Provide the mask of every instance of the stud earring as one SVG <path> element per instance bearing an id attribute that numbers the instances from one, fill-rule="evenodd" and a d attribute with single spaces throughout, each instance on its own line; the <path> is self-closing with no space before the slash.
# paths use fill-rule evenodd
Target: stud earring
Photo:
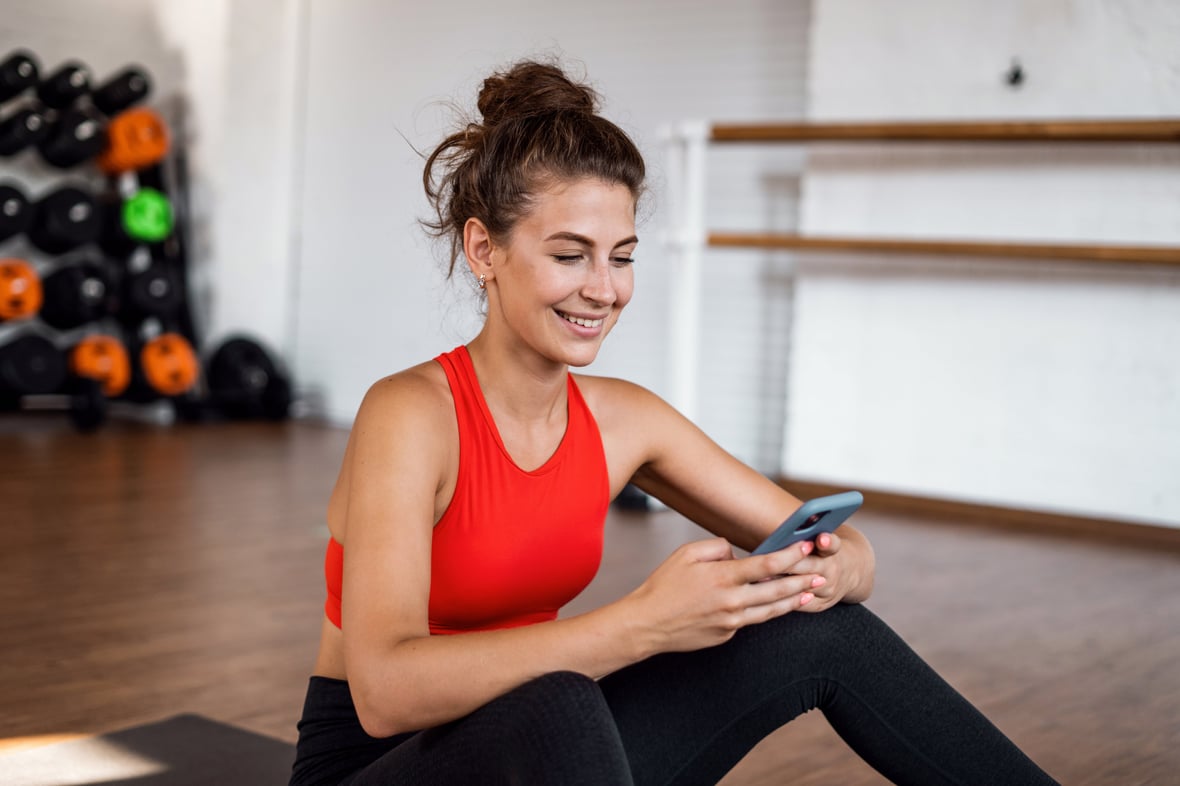
<path id="1" fill-rule="evenodd" d="M 480 290 L 486 289 L 486 276 L 482 273 L 479 277 L 477 284 Z"/>

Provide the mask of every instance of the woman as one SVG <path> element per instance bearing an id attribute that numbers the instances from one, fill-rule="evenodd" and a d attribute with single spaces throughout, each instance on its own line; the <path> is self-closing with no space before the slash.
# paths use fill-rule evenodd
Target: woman
<path id="1" fill-rule="evenodd" d="M 905 783 L 1053 783 L 862 605 L 873 586 L 874 555 L 865 537 L 850 526 L 765 556 L 736 558 L 730 544 L 751 550 L 801 502 L 729 455 L 660 399 L 634 384 L 568 372 L 591 363 L 632 295 L 636 203 L 643 189 L 644 163 L 626 133 L 595 114 L 596 95 L 551 65 L 525 62 L 485 79 L 477 104 L 483 118 L 446 139 L 428 159 L 423 182 L 437 212 L 434 232 L 451 240 L 450 274 L 462 258 L 486 300 L 486 324 L 471 343 L 375 383 L 360 407 L 329 508 L 328 597 L 319 654 L 306 699 L 292 784 L 390 783 L 659 784 L 715 783 L 763 736 L 805 711 L 819 706 L 849 745 L 887 777 Z M 598 567 L 608 501 L 631 481 L 717 536 L 680 547 L 636 591 L 593 612 L 558 620 L 557 611 L 590 581 Z"/>

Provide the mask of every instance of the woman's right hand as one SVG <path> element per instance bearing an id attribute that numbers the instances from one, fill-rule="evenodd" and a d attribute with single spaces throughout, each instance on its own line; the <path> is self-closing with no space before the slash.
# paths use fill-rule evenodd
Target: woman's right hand
<path id="1" fill-rule="evenodd" d="M 813 549 L 811 542 L 801 542 L 770 554 L 735 558 L 731 545 L 723 537 L 689 543 L 680 547 L 652 573 L 642 585 L 624 599 L 632 605 L 627 614 L 641 652 L 649 654 L 671 651 L 690 651 L 720 644 L 728 640 L 742 627 L 766 621 L 798 609 L 814 599 L 811 590 L 823 585 L 825 579 L 815 574 L 790 575 L 791 569 Z"/>

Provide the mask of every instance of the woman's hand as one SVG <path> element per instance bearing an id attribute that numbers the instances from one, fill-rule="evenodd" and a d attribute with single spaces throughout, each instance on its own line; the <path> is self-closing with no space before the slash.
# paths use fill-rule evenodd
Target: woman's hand
<path id="1" fill-rule="evenodd" d="M 795 565 L 796 572 L 823 577 L 826 581 L 814 590 L 815 599 L 802 609 L 811 613 L 825 610 L 840 602 L 860 602 L 866 599 L 871 591 L 875 568 L 875 562 L 872 550 L 864 536 L 848 527 L 841 527 L 836 531 L 845 533 L 845 537 L 832 533 L 822 533 L 816 538 L 814 551 Z"/>
<path id="2" fill-rule="evenodd" d="M 799 543 L 770 554 L 735 559 L 730 543 L 720 538 L 686 544 L 678 549 L 636 590 L 623 600 L 633 605 L 627 614 L 639 652 L 649 655 L 660 652 L 696 650 L 726 642 L 741 628 L 780 616 L 815 602 L 814 594 L 826 585 L 827 578 L 800 569 L 801 562 L 813 548 L 811 543 Z"/>

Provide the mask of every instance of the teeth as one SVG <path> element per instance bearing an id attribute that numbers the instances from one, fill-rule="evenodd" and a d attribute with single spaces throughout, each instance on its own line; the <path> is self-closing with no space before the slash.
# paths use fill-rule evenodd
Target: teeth
<path id="1" fill-rule="evenodd" d="M 603 324 L 604 319 L 589 320 L 571 316 L 563 312 L 558 311 L 560 316 L 570 322 L 584 327 L 591 328 L 599 327 Z"/>

